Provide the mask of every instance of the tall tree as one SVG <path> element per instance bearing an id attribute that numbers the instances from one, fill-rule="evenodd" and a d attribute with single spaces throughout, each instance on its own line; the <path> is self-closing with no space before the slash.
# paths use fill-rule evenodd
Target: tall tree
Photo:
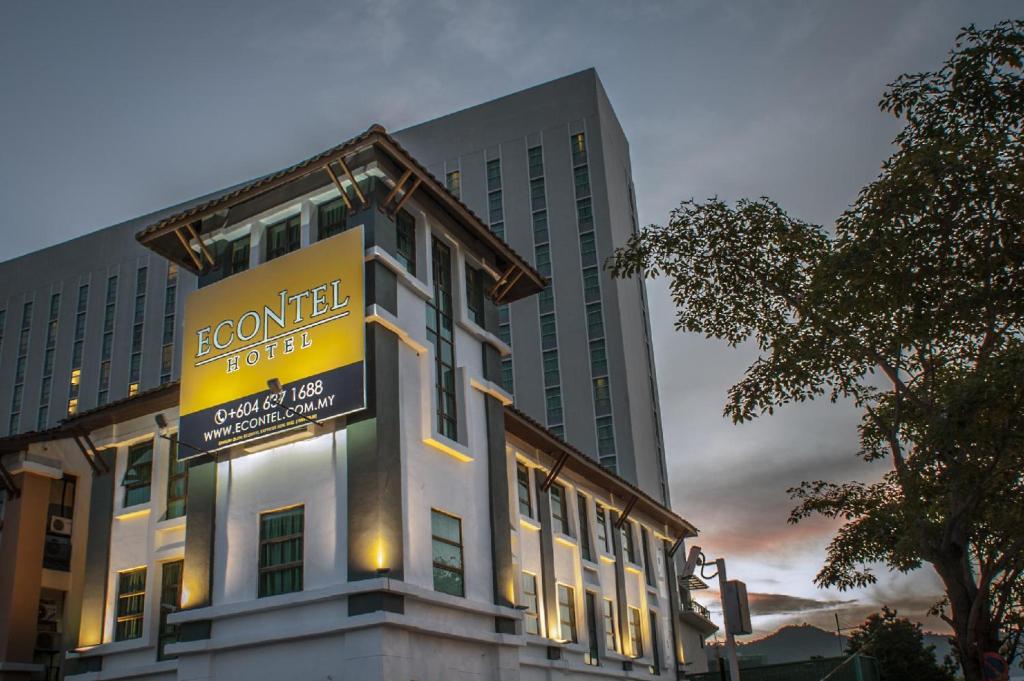
<path id="1" fill-rule="evenodd" d="M 859 653 L 875 658 L 879 664 L 881 681 L 955 681 L 955 676 L 945 663 L 940 665 L 936 657 L 934 645 L 925 645 L 921 625 L 899 616 L 895 610 L 884 607 L 881 612 L 870 615 L 849 637 L 847 653 Z"/>
<path id="2" fill-rule="evenodd" d="M 771 199 L 742 200 L 731 206 L 720 200 L 683 201 L 664 226 L 653 225 L 638 232 L 606 264 L 615 277 L 666 275 L 677 311 L 676 328 L 738 344 L 753 341 L 761 354 L 729 393 L 725 413 L 738 423 L 769 413 L 783 404 L 817 398 L 849 399 L 864 410 L 860 431 L 861 454 L 867 461 L 888 458 L 893 466 L 879 483 L 810 481 L 791 491 L 798 503 L 792 523 L 816 513 L 846 521 L 831 543 L 816 583 L 845 589 L 874 583 L 873 563 L 905 572 L 930 563 L 944 584 L 946 600 L 936 609 L 951 627 L 966 681 L 981 679 L 980 657 L 1010 639 L 1015 652 L 1024 620 L 1024 286 L 1024 154 L 1022 148 L 1024 21 L 1006 21 L 986 30 L 963 28 L 945 63 L 938 71 L 900 76 L 885 92 L 879 108 L 905 121 L 892 155 L 830 231 L 792 218 Z"/>

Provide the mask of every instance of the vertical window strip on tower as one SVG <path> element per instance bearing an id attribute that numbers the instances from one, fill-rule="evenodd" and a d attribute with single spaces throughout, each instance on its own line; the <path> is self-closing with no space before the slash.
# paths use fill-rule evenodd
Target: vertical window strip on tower
<path id="1" fill-rule="evenodd" d="M 601 464 L 612 471 L 617 468 L 614 439 L 614 428 L 611 416 L 612 409 L 610 384 L 605 343 L 600 275 L 592 204 L 587 145 L 585 133 L 572 134 L 570 140 L 581 262 L 581 269 L 587 330 L 589 343 L 592 388 L 595 417 L 595 430 L 597 437 L 597 453 Z"/>
<path id="2" fill-rule="evenodd" d="M 553 289 L 553 276 L 547 220 L 543 151 L 541 146 L 528 148 L 528 162 L 534 245 L 535 264 L 538 271 L 549 280 L 547 286 L 538 297 L 538 308 L 543 358 L 546 422 L 549 429 L 560 437 L 564 436 L 564 418 L 560 382 L 555 296 Z"/>
<path id="3" fill-rule="evenodd" d="M 435 236 L 432 241 L 432 257 L 434 292 L 433 300 L 427 302 L 427 335 L 435 351 L 436 423 L 438 433 L 452 440 L 457 440 L 458 426 L 456 407 L 454 331 L 452 312 L 453 303 L 451 250 Z"/>
<path id="4" fill-rule="evenodd" d="M 115 325 L 118 275 L 111 275 L 107 281 L 104 315 L 104 321 L 101 348 L 101 355 L 97 401 L 97 405 L 102 406 L 107 402 L 109 395 L 109 388 Z"/>
<path id="5" fill-rule="evenodd" d="M 36 428 L 41 431 L 48 425 L 49 417 L 49 409 L 52 393 L 53 370 L 55 359 L 57 337 L 59 322 L 59 314 L 61 293 L 53 293 L 50 298 L 49 317 L 46 332 L 42 378 L 40 386 L 40 394 Z"/>
<path id="6" fill-rule="evenodd" d="M 78 290 L 72 358 L 67 412 L 68 416 L 74 415 L 78 411 L 83 351 L 87 317 L 89 284 L 81 284 Z"/>
<path id="7" fill-rule="evenodd" d="M 135 292 L 129 373 L 128 397 L 133 396 L 138 393 L 140 385 L 146 298 L 146 291 L 148 275 L 148 270 L 147 266 L 140 266 L 136 273 Z"/>
<path id="8" fill-rule="evenodd" d="M 170 382 L 172 373 L 174 352 L 175 315 L 177 295 L 178 272 L 176 264 L 170 263 L 167 272 L 164 303 L 164 314 L 163 321 L 160 384 Z"/>
<path id="9" fill-rule="evenodd" d="M 501 162 L 499 157 L 486 162 L 488 198 L 488 217 L 491 231 L 504 240 L 505 236 L 501 168 Z"/>
<path id="10" fill-rule="evenodd" d="M 22 321 L 19 336 L 15 369 L 14 383 L 12 391 L 11 409 L 8 434 L 13 435 L 20 431 L 20 415 L 23 399 L 25 376 L 27 370 L 28 352 L 30 344 L 31 330 L 31 319 L 33 308 L 33 301 L 27 301 L 23 304 L 22 313 Z"/>

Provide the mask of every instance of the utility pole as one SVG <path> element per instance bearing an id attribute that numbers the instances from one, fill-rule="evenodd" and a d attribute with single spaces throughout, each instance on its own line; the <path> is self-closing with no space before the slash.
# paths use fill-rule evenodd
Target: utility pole
<path id="1" fill-rule="evenodd" d="M 724 558 L 718 558 L 716 562 L 725 629 L 726 640 L 725 645 L 729 663 L 730 675 L 730 681 L 740 681 L 740 676 L 736 646 L 730 614 L 730 608 L 726 602 L 726 583 L 727 579 L 725 562 Z"/>

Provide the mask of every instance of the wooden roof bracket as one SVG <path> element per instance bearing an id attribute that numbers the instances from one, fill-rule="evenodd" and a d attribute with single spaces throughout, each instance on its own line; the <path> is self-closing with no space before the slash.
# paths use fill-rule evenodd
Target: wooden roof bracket
<path id="1" fill-rule="evenodd" d="M 685 532 L 684 534 L 677 539 L 675 541 L 668 550 L 667 555 L 671 559 L 681 546 L 686 536 Z"/>
<path id="2" fill-rule="evenodd" d="M 7 492 L 8 496 L 12 498 L 16 498 L 20 496 L 20 490 L 17 486 L 13 478 L 7 469 L 3 465 L 2 461 L 0 461 L 0 483 Z"/>
<path id="3" fill-rule="evenodd" d="M 544 480 L 541 486 L 541 490 L 546 492 L 554 482 L 569 458 L 569 452 L 563 452 Z"/>
<path id="4" fill-rule="evenodd" d="M 343 201 L 348 211 L 353 211 L 353 205 L 348 196 L 347 192 L 341 183 L 337 175 L 331 167 L 330 163 L 328 163 L 323 167 L 332 180 L 338 190 Z"/>
<path id="5" fill-rule="evenodd" d="M 515 265 L 509 267 L 506 271 L 502 273 L 492 286 L 488 289 L 487 294 L 493 299 L 497 299 L 498 290 L 503 287 L 516 270 Z"/>
<path id="6" fill-rule="evenodd" d="M 353 187 L 359 200 L 364 208 L 368 202 L 352 172 L 345 162 L 343 157 L 339 157 L 337 160 L 340 166 L 345 173 Z"/>
<path id="7" fill-rule="evenodd" d="M 412 170 L 410 167 L 401 177 L 381 203 L 381 208 L 385 208 L 401 189 L 408 179 L 412 174 Z"/>
<path id="8" fill-rule="evenodd" d="M 82 435 L 83 438 L 93 453 L 95 458 L 106 472 L 110 472 L 110 468 L 104 460 L 99 457 L 99 450 L 93 442 L 87 433 Z"/>
<path id="9" fill-rule="evenodd" d="M 202 271 L 204 268 L 201 261 L 184 236 L 181 232 L 181 227 L 174 229 L 174 232 L 184 249 L 188 254 L 198 270 Z"/>
<path id="10" fill-rule="evenodd" d="M 503 303 L 505 297 L 522 277 L 525 272 L 520 269 L 510 278 L 506 279 L 506 275 L 502 275 L 502 283 L 494 285 L 490 292 L 492 299 L 499 304 Z"/>
<path id="11" fill-rule="evenodd" d="M 391 213 L 392 215 L 396 215 L 405 203 L 416 191 L 422 183 L 422 179 L 417 178 L 408 191 L 404 192 L 403 196 L 395 206 Z"/>
<path id="12" fill-rule="evenodd" d="M 90 467 L 95 475 L 101 475 L 103 472 L 94 459 L 94 458 L 88 451 L 79 438 L 79 435 L 73 435 L 72 438 L 81 452 L 83 457 Z"/>
<path id="13" fill-rule="evenodd" d="M 211 266 L 215 265 L 215 261 L 206 245 L 200 236 L 198 231 L 195 226 L 195 223 L 188 223 L 187 228 L 194 240 L 198 243 L 201 252 L 209 264 Z"/>
<path id="14" fill-rule="evenodd" d="M 638 496 L 634 494 L 626 506 L 615 524 L 616 529 L 621 529 L 638 501 Z"/>

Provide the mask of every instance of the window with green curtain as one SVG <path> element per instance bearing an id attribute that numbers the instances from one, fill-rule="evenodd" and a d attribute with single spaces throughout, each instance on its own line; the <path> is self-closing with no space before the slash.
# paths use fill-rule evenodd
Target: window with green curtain
<path id="1" fill-rule="evenodd" d="M 640 657 L 644 654 L 643 647 L 642 628 L 639 609 L 633 607 L 629 607 L 628 612 L 628 620 L 629 634 L 631 645 L 631 653 L 633 657 Z"/>
<path id="2" fill-rule="evenodd" d="M 611 548 L 607 528 L 606 511 L 603 505 L 595 503 L 595 508 L 596 524 L 595 526 L 596 540 L 599 546 L 606 553 L 611 553 Z"/>
<path id="3" fill-rule="evenodd" d="M 171 435 L 168 461 L 167 496 L 166 518 L 171 519 L 184 516 L 186 507 L 188 476 L 188 463 L 178 459 L 178 444 L 176 435 Z"/>
<path id="4" fill-rule="evenodd" d="M 115 641 L 121 641 L 141 638 L 143 634 L 145 603 L 146 575 L 146 567 L 118 572 L 118 597 L 116 609 L 115 636 Z"/>
<path id="5" fill-rule="evenodd" d="M 571 136 L 572 162 L 575 167 L 576 166 L 587 162 L 587 151 L 584 133 L 577 133 Z"/>
<path id="6" fill-rule="evenodd" d="M 590 188 L 588 167 L 585 164 L 574 169 L 574 180 L 576 195 L 579 199 L 590 195 Z"/>
<path id="7" fill-rule="evenodd" d="M 258 598 L 299 591 L 303 590 L 304 513 L 304 506 L 298 506 L 287 509 L 262 513 L 260 517 L 260 538 Z"/>
<path id="8" fill-rule="evenodd" d="M 548 350 L 543 352 L 543 364 L 544 386 L 558 385 L 560 383 L 559 370 L 559 363 L 557 350 Z"/>
<path id="9" fill-rule="evenodd" d="M 467 301 L 467 310 L 469 318 L 480 327 L 484 327 L 484 276 L 482 271 L 467 264 L 465 268 L 466 297 Z"/>
<path id="10" fill-rule="evenodd" d="M 581 558 L 592 562 L 594 559 L 590 536 L 590 527 L 587 500 L 583 494 L 577 494 L 580 537 Z"/>
<path id="11" fill-rule="evenodd" d="M 588 232 L 580 236 L 581 261 L 584 267 L 597 266 L 597 256 L 596 241 L 593 232 Z"/>
<path id="12" fill-rule="evenodd" d="M 603 337 L 603 320 L 602 307 L 600 302 L 586 304 L 586 316 L 588 332 L 588 337 L 592 339 Z"/>
<path id="13" fill-rule="evenodd" d="M 267 227 L 264 234 L 265 248 L 265 260 L 269 261 L 298 249 L 300 245 L 300 216 L 296 215 Z"/>
<path id="14" fill-rule="evenodd" d="M 614 602 L 610 599 L 605 599 L 603 612 L 605 641 L 607 650 L 619 652 L 618 639 L 616 632 L 616 622 L 614 614 Z"/>
<path id="15" fill-rule="evenodd" d="M 611 402 L 608 376 L 602 376 L 593 379 L 593 396 L 595 408 L 595 414 L 599 416 L 610 414 L 611 408 Z"/>
<path id="16" fill-rule="evenodd" d="M 397 247 L 396 257 L 410 275 L 416 276 L 416 254 L 415 219 L 407 211 L 401 210 L 396 217 Z"/>
<path id="17" fill-rule="evenodd" d="M 133 445 L 128 448 L 126 469 L 122 484 L 125 490 L 124 507 L 150 502 L 153 447 L 153 439 L 144 442 Z"/>
<path id="18" fill-rule="evenodd" d="M 492 159 L 487 162 L 487 185 L 489 191 L 494 191 L 500 189 L 502 185 L 501 178 L 501 164 L 500 159 Z"/>
<path id="19" fill-rule="evenodd" d="M 434 590 L 456 596 L 465 596 L 462 535 L 460 519 L 439 510 L 431 510 L 433 569 Z"/>
<path id="20" fill-rule="evenodd" d="M 623 551 L 624 557 L 627 562 L 634 564 L 638 563 L 635 546 L 633 527 L 632 521 L 626 521 L 620 528 Z"/>
<path id="21" fill-rule="evenodd" d="M 228 257 L 225 261 L 228 275 L 248 270 L 250 261 L 250 237 L 246 235 L 230 242 L 228 246 Z"/>
<path id="22" fill-rule="evenodd" d="M 519 509 L 521 515 L 528 517 L 533 517 L 530 489 L 530 471 L 523 463 L 517 463 L 517 489 Z"/>
<path id="23" fill-rule="evenodd" d="M 348 213 L 347 207 L 342 198 L 337 199 L 327 202 L 318 206 L 317 213 L 318 223 L 317 221 L 318 241 L 328 238 L 345 230 Z"/>
<path id="24" fill-rule="evenodd" d="M 610 415 L 596 418 L 596 424 L 598 443 L 598 452 L 600 456 L 615 455 L 614 428 Z"/>
<path id="25" fill-rule="evenodd" d="M 543 161 L 542 146 L 536 146 L 528 149 L 528 156 L 529 178 L 535 178 L 543 175 Z"/>
<path id="26" fill-rule="evenodd" d="M 550 426 L 561 424 L 563 420 L 563 413 L 560 386 L 553 386 L 545 389 L 545 397 L 547 421 L 547 425 Z"/>
<path id="27" fill-rule="evenodd" d="M 553 483 L 549 488 L 549 495 L 552 521 L 555 531 L 567 536 L 572 535 L 568 514 L 568 508 L 566 502 L 566 492 L 564 487 L 557 483 Z"/>
<path id="28" fill-rule="evenodd" d="M 542 210 L 534 213 L 532 219 L 535 245 L 549 242 L 549 236 L 546 211 Z"/>
<path id="29" fill-rule="evenodd" d="M 537 580 L 535 575 L 524 571 L 522 574 L 522 591 L 524 611 L 524 628 L 526 633 L 534 635 L 540 635 L 539 611 L 537 587 Z"/>
<path id="30" fill-rule="evenodd" d="M 181 603 L 183 560 L 178 560 L 164 563 L 162 567 L 159 620 L 159 630 L 157 660 L 161 660 L 176 657 L 165 653 L 166 645 L 178 642 L 180 625 L 168 623 L 167 619 L 169 615 L 180 610 Z"/>
<path id="31" fill-rule="evenodd" d="M 590 342 L 589 345 L 592 375 L 599 376 L 607 374 L 607 358 L 603 339 L 598 339 Z"/>
<path id="32" fill-rule="evenodd" d="M 559 583 L 558 588 L 558 609 L 561 641 L 577 642 L 576 620 L 574 588 Z"/>
<path id="33" fill-rule="evenodd" d="M 577 208 L 578 228 L 581 233 L 591 231 L 594 229 L 592 206 L 591 198 L 582 198 L 577 201 Z"/>
<path id="34" fill-rule="evenodd" d="M 557 327 L 554 313 L 547 313 L 540 316 L 541 345 L 542 349 L 546 350 L 554 348 L 557 344 Z"/>
<path id="35" fill-rule="evenodd" d="M 546 205 L 546 197 L 545 186 L 543 177 L 539 177 L 530 181 L 531 210 L 537 211 L 545 209 Z"/>
<path id="36" fill-rule="evenodd" d="M 433 300 L 427 302 L 427 336 L 435 351 L 436 415 L 436 427 L 439 434 L 456 441 L 458 432 L 454 346 L 454 332 L 452 316 L 452 266 L 450 249 L 438 239 L 433 238 L 433 262 L 434 294 Z"/>

